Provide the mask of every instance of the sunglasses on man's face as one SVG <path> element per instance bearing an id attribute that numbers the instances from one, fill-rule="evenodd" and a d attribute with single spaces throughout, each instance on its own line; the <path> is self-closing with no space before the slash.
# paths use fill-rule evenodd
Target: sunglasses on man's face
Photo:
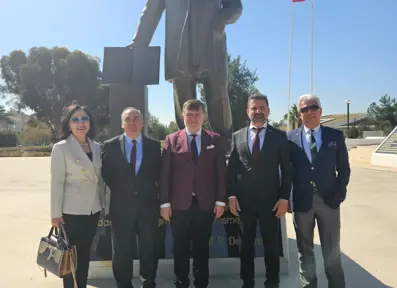
<path id="1" fill-rule="evenodd" d="M 85 123 L 89 122 L 89 119 L 91 119 L 87 116 L 82 116 L 81 118 L 75 117 L 71 118 L 71 122 L 75 124 L 81 123 Z"/>
<path id="2" fill-rule="evenodd" d="M 300 112 L 303 113 L 307 113 L 309 110 L 313 112 L 318 110 L 320 107 L 317 105 L 309 105 L 311 106 L 306 106 L 300 109 Z"/>

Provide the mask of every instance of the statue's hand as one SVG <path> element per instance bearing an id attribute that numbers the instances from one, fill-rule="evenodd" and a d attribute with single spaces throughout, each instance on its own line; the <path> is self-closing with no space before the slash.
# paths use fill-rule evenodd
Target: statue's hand
<path id="1" fill-rule="evenodd" d="M 135 42 L 132 42 L 125 47 L 128 48 L 141 47 L 144 46 Z"/>

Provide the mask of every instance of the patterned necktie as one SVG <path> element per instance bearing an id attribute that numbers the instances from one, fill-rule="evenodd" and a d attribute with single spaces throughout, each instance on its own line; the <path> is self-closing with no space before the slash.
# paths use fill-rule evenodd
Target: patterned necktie
<path id="1" fill-rule="evenodd" d="M 191 152 L 192 154 L 192 158 L 193 162 L 197 165 L 198 155 L 198 151 L 197 144 L 195 139 L 197 135 L 198 134 L 192 134 L 192 139 L 190 143 Z"/>
<path id="2" fill-rule="evenodd" d="M 316 140 L 314 136 L 314 130 L 309 130 L 311 131 L 310 140 L 310 147 L 312 162 L 313 164 L 315 161 L 318 153 L 317 149 L 317 145 Z"/>
<path id="3" fill-rule="evenodd" d="M 136 171 L 135 173 L 136 165 L 136 154 L 137 150 L 136 145 L 136 140 L 134 140 L 136 139 L 132 140 L 132 144 L 133 144 L 131 151 L 130 161 L 130 165 L 134 173 L 133 174 L 135 177 Z"/>
<path id="4" fill-rule="evenodd" d="M 257 160 L 259 158 L 260 152 L 260 137 L 259 135 L 260 133 L 263 129 L 263 127 L 259 127 L 261 128 L 251 128 L 256 132 L 252 149 L 252 155 L 254 160 Z"/>

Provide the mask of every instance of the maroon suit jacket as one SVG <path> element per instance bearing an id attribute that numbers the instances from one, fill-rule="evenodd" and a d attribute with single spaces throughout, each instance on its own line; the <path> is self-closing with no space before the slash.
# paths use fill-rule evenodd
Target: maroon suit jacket
<path id="1" fill-rule="evenodd" d="M 160 198 L 161 204 L 170 203 L 173 210 L 188 210 L 190 207 L 193 193 L 195 193 L 197 198 L 200 209 L 207 210 L 213 210 L 216 201 L 227 202 L 226 183 L 226 161 L 224 152 L 219 134 L 203 129 L 201 135 L 201 147 L 197 165 L 194 164 L 189 148 L 187 132 L 184 129 L 167 136 L 165 140 L 162 156 L 161 181 Z"/>

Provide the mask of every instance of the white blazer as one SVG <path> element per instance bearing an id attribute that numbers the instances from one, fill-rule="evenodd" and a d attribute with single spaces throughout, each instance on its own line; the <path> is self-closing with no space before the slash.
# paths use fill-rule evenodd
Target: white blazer
<path id="1" fill-rule="evenodd" d="M 78 215 L 90 215 L 102 210 L 105 206 L 104 199 L 104 190 L 103 181 L 101 175 L 101 168 L 102 164 L 101 157 L 101 149 L 100 144 L 89 139 L 88 142 L 91 148 L 93 157 L 93 161 L 90 160 L 76 139 L 71 134 L 67 139 L 54 144 L 51 156 L 51 218 L 61 218 L 63 213 Z"/>

